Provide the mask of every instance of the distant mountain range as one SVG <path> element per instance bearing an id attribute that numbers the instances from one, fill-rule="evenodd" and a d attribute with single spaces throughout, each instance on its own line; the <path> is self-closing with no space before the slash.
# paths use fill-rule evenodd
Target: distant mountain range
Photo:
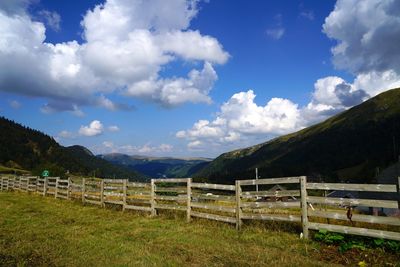
<path id="1" fill-rule="evenodd" d="M 258 145 L 225 153 L 219 156 L 204 168 L 193 175 L 197 180 L 232 183 L 236 179 L 251 178 L 255 177 L 255 168 L 258 168 L 260 176 L 265 178 L 298 175 L 307 175 L 317 180 L 321 179 L 334 181 L 343 180 L 358 182 L 374 182 L 378 170 L 386 167 L 397 160 L 400 153 L 400 89 L 392 89 L 372 98 L 365 102 L 315 125 L 294 133 L 286 135 Z"/>
<path id="2" fill-rule="evenodd" d="M 205 158 L 183 158 L 161 157 L 150 157 L 135 155 L 132 156 L 118 153 L 113 153 L 109 154 L 99 155 L 97 156 L 108 161 L 114 164 L 118 165 L 137 171 L 146 175 L 150 177 L 156 178 L 165 177 L 171 178 L 172 177 L 190 177 L 196 172 L 205 167 L 213 159 Z"/>
<path id="3" fill-rule="evenodd" d="M 21 169 L 28 170 L 37 175 L 45 169 L 50 170 L 50 175 L 57 176 L 65 175 L 66 170 L 74 174 L 91 175 L 96 175 L 96 177 L 109 177 L 128 178 L 138 180 L 147 180 L 146 176 L 124 167 L 115 165 L 103 159 L 96 157 L 86 148 L 82 146 L 76 146 L 64 147 L 60 145 L 51 137 L 41 132 L 21 125 L 3 117 L 0 117 L 0 165 L 14 169 Z M 6 170 L 9 168 L 2 168 Z"/>

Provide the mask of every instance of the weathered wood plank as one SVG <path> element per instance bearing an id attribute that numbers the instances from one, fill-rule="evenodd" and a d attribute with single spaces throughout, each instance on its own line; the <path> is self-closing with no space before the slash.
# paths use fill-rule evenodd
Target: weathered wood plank
<path id="1" fill-rule="evenodd" d="M 156 203 L 155 205 L 155 209 L 166 209 L 177 210 L 186 211 L 186 206 L 182 206 L 166 204 L 162 204 Z"/>
<path id="2" fill-rule="evenodd" d="M 130 182 L 129 182 L 127 184 L 128 187 L 138 187 L 142 188 L 146 187 L 150 188 L 151 186 L 151 184 L 147 183 Z"/>
<path id="3" fill-rule="evenodd" d="M 369 215 L 357 214 L 353 214 L 352 217 L 352 221 L 371 223 L 383 224 L 390 225 L 400 226 L 400 218 L 394 217 L 377 216 Z M 341 220 L 345 220 L 348 221 L 347 215 L 344 210 L 344 213 L 328 211 L 309 210 L 307 215 L 311 216 L 325 218 Z"/>
<path id="4" fill-rule="evenodd" d="M 384 200 L 360 199 L 341 198 L 321 197 L 309 196 L 308 198 L 307 196 L 307 202 L 313 203 L 326 204 L 334 204 L 348 206 L 360 206 L 373 207 L 392 208 L 397 209 L 398 207 L 398 201 Z"/>
<path id="5" fill-rule="evenodd" d="M 336 190 L 357 191 L 361 191 L 382 192 L 397 192 L 396 187 L 396 185 L 382 184 L 357 184 L 337 183 L 307 183 L 307 189 L 329 190 Z"/>
<path id="6" fill-rule="evenodd" d="M 160 192 L 177 193 L 185 193 L 187 192 L 187 188 L 185 187 L 156 187 L 155 190 L 155 192 Z"/>
<path id="7" fill-rule="evenodd" d="M 150 202 L 151 206 L 151 216 L 153 217 L 157 215 L 157 211 L 155 207 L 156 203 L 154 196 L 155 198 L 155 184 L 154 179 L 151 179 L 151 198 Z"/>
<path id="8" fill-rule="evenodd" d="M 243 213 L 242 215 L 242 219 L 247 219 L 262 220 L 281 221 L 300 222 L 301 222 L 301 217 L 299 216 L 292 215 L 288 215 L 268 214 L 259 214 L 247 213 Z"/>
<path id="9" fill-rule="evenodd" d="M 185 201 L 187 200 L 187 196 L 186 195 L 180 196 L 163 196 L 155 195 L 154 199 L 157 200 L 174 201 L 181 201 L 179 202 Z"/>
<path id="10" fill-rule="evenodd" d="M 236 219 L 233 217 L 224 216 L 220 215 L 210 214 L 194 211 L 192 211 L 191 214 L 192 217 L 196 217 L 213 220 L 224 222 L 231 223 L 235 224 L 236 223 Z"/>
<path id="11" fill-rule="evenodd" d="M 400 241 L 400 233 L 398 232 L 385 231 L 372 229 L 362 228 L 353 227 L 338 225 L 329 224 L 315 223 L 310 222 L 309 225 L 309 229 L 318 230 L 324 230 L 341 233 L 372 237 L 388 239 Z"/>
<path id="12" fill-rule="evenodd" d="M 267 197 L 279 197 L 294 196 L 292 197 L 300 196 L 300 190 L 284 190 L 282 191 L 250 191 L 242 192 L 241 197 L 244 198 Z"/>
<path id="13" fill-rule="evenodd" d="M 236 209 L 235 214 L 236 212 L 235 222 L 236 226 L 236 230 L 241 230 L 241 227 L 243 222 L 241 216 L 242 218 L 241 200 L 242 189 L 241 186 L 241 181 L 237 180 L 235 182 L 235 199 Z"/>
<path id="14" fill-rule="evenodd" d="M 286 177 L 284 178 L 271 178 L 261 179 L 255 180 L 257 179 L 244 180 L 240 180 L 240 183 L 242 186 L 247 185 L 254 185 L 259 184 L 257 185 L 270 184 L 278 184 L 295 183 L 299 183 L 300 179 L 299 177 Z"/>
<path id="15" fill-rule="evenodd" d="M 224 212 L 231 213 L 236 213 L 236 207 L 229 207 L 217 205 L 212 205 L 197 203 L 192 202 L 191 205 L 192 208 L 196 208 L 212 210 Z"/>
<path id="16" fill-rule="evenodd" d="M 191 183 L 191 187 L 193 188 L 210 189 L 220 190 L 235 191 L 235 185 L 226 185 L 218 184 L 200 183 Z"/>
<path id="17" fill-rule="evenodd" d="M 189 223 L 191 219 L 191 198 L 192 182 L 192 178 L 188 178 L 190 179 L 187 179 L 187 187 L 186 204 L 186 212 L 187 222 Z"/>
<path id="18" fill-rule="evenodd" d="M 308 214 L 307 195 L 307 190 L 306 185 L 307 183 L 306 176 L 301 176 L 300 179 L 301 200 L 301 220 L 303 232 L 303 235 L 305 239 L 308 239 L 309 235 L 308 220 Z"/>
<path id="19" fill-rule="evenodd" d="M 300 203 L 299 201 L 287 202 L 282 202 L 278 201 L 280 202 L 242 202 L 240 206 L 240 207 L 247 208 L 285 208 L 285 207 L 289 208 L 296 207 L 300 207 Z"/>
<path id="20" fill-rule="evenodd" d="M 218 195 L 210 194 L 202 194 L 192 193 L 192 198 L 197 198 L 200 200 L 216 200 L 228 202 L 234 202 L 235 200 L 235 196 Z"/>
<path id="21" fill-rule="evenodd" d="M 111 184 L 116 184 L 121 183 L 122 185 L 125 179 L 103 179 L 104 183 Z"/>
<path id="22" fill-rule="evenodd" d="M 131 198 L 127 198 L 127 202 L 130 203 L 136 203 L 147 204 L 151 203 L 151 199 L 143 199 Z"/>
<path id="23" fill-rule="evenodd" d="M 189 178 L 164 178 L 162 179 L 153 179 L 155 183 L 162 183 L 160 182 L 165 183 L 187 183 L 187 179 Z"/>

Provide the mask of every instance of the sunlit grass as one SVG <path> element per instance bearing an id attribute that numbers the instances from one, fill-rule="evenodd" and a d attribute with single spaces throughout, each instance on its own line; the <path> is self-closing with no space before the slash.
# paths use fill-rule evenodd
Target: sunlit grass
<path id="1" fill-rule="evenodd" d="M 273 231 L 255 225 L 246 227 L 242 232 L 238 233 L 233 226 L 204 220 L 195 220 L 188 225 L 180 215 L 172 216 L 163 215 L 152 219 L 145 214 L 130 212 L 123 213 L 114 209 L 103 209 L 93 206 L 84 206 L 77 202 L 57 200 L 32 194 L 0 192 L 0 266 L 28 265 L 33 266 L 145 266 L 208 266 L 327 266 L 309 255 L 317 249 L 315 243 L 300 241 L 296 233 Z"/>

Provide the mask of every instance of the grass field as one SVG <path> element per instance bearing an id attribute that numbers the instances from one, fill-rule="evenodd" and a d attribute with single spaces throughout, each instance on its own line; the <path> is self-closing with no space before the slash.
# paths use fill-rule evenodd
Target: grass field
<path id="1" fill-rule="evenodd" d="M 334 262 L 349 263 L 353 265 L 364 258 L 361 256 L 343 261 L 337 260 L 347 255 L 337 255 L 336 250 L 314 242 L 300 240 L 297 233 L 284 232 L 277 229 L 271 230 L 254 225 L 246 225 L 241 233 L 237 232 L 234 227 L 226 224 L 201 220 L 195 220 L 188 225 L 183 218 L 164 215 L 151 219 L 146 215 L 82 205 L 78 202 L 57 200 L 32 194 L 9 192 L 0 192 L 0 266 L 335 266 Z M 377 257 L 378 262 L 382 262 L 379 257 L 384 257 L 390 267 L 397 263 L 393 255 L 382 255 Z"/>

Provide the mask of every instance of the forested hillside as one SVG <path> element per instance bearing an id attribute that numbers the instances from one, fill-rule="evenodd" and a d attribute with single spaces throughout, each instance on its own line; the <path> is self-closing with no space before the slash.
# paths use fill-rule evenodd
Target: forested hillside
<path id="1" fill-rule="evenodd" d="M 3 117 L 0 117 L 0 164 L 4 166 L 29 170 L 36 174 L 40 174 L 42 170 L 46 169 L 50 170 L 50 175 L 64 175 L 66 171 L 76 174 L 87 175 L 91 176 L 95 174 L 98 177 L 114 177 L 137 179 L 144 179 L 144 175 L 139 175 L 137 172 L 118 166 L 96 157 L 87 149 L 80 146 L 64 147 L 60 145 L 51 137 L 41 132 L 21 125 Z"/>

